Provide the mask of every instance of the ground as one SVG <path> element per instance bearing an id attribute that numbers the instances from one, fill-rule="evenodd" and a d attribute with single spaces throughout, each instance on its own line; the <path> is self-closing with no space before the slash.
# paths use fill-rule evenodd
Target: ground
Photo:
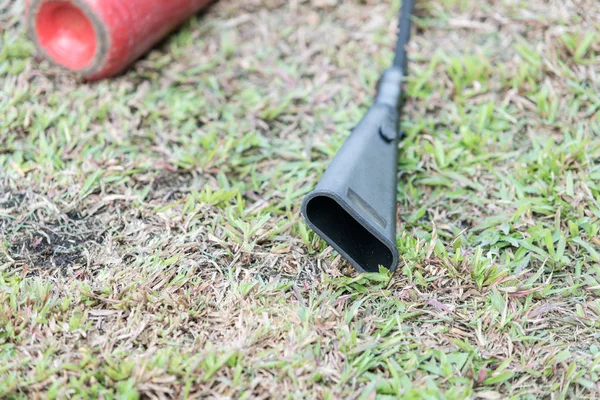
<path id="1" fill-rule="evenodd" d="M 484 398 L 600 398 L 600 3 L 594 0 L 419 0 L 410 50 L 410 69 L 403 123 L 406 138 L 401 145 L 397 244 L 402 256 L 399 270 L 359 276 L 303 223 L 298 212 L 302 198 L 313 188 L 336 151 L 369 106 L 378 75 L 391 62 L 398 1 L 350 0 L 223 0 L 196 17 L 121 76 L 89 85 L 37 58 L 21 22 L 22 1 L 0 0 L 0 398 L 50 397 L 107 398 L 215 397 L 220 398 Z"/>

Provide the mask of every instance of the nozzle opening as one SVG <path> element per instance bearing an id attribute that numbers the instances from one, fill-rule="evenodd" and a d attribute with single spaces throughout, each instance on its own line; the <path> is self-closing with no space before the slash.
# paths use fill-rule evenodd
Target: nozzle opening
<path id="1" fill-rule="evenodd" d="M 343 251 L 355 263 L 367 272 L 377 272 L 380 265 L 389 269 L 393 266 L 394 258 L 392 252 L 385 243 L 373 234 L 335 200 L 327 196 L 319 195 L 308 200 L 305 213 L 306 218 L 316 229 L 324 234 L 327 241 L 339 251 Z"/>
<path id="2" fill-rule="evenodd" d="M 53 61 L 69 69 L 76 70 L 82 70 L 92 65 L 98 46 L 95 28 L 91 20 L 81 8 L 69 1 L 46 1 L 40 5 L 35 18 L 35 33 L 40 46 Z"/>

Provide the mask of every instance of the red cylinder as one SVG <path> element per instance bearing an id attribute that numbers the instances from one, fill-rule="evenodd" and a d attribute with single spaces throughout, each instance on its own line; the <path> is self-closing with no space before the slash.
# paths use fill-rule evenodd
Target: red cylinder
<path id="1" fill-rule="evenodd" d="M 31 35 L 41 53 L 52 62 L 73 71 L 90 80 L 102 79 L 117 74 L 142 55 L 171 31 L 191 16 L 209 4 L 212 0 L 26 0 L 26 17 Z"/>

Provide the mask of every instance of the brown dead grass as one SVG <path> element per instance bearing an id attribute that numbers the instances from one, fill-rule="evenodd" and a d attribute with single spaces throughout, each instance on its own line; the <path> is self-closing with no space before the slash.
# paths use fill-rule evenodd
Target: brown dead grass
<path id="1" fill-rule="evenodd" d="M 407 398 L 596 398 L 599 392 L 600 356 L 598 338 L 600 272 L 595 254 L 598 225 L 598 84 L 600 39 L 578 60 L 562 37 L 598 31 L 600 8 L 597 1 L 420 1 L 414 39 L 410 46 L 413 79 L 408 85 L 399 205 L 402 266 L 395 275 L 358 276 L 315 236 L 307 232 L 297 213 L 301 199 L 315 184 L 325 165 L 369 104 L 377 76 L 390 60 L 395 20 L 390 2 L 323 0 L 310 1 L 221 1 L 115 80 L 87 85 L 31 56 L 31 45 L 23 36 L 18 2 L 0 3 L 0 29 L 5 31 L 1 57 L 0 120 L 8 121 L 0 134 L 0 397 L 245 398 L 364 398 L 392 396 Z M 564 259 L 555 260 L 545 241 L 549 231 L 554 252 L 565 237 Z M 453 63 L 469 58 L 487 66 L 474 72 Z M 551 119 L 552 106 L 545 108 L 540 95 L 558 104 L 556 120 Z M 482 110 L 490 102 L 496 108 L 487 121 Z"/>

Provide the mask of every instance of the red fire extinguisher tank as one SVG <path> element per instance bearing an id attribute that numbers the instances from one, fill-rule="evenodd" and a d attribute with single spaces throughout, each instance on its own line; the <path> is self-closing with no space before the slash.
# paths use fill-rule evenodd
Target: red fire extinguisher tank
<path id="1" fill-rule="evenodd" d="M 122 71 L 130 64 L 146 52 L 166 35 L 188 18 L 209 4 L 212 0 L 26 0 L 26 17 L 31 35 L 42 55 L 59 65 L 76 72 L 90 81 L 112 76 Z"/>

